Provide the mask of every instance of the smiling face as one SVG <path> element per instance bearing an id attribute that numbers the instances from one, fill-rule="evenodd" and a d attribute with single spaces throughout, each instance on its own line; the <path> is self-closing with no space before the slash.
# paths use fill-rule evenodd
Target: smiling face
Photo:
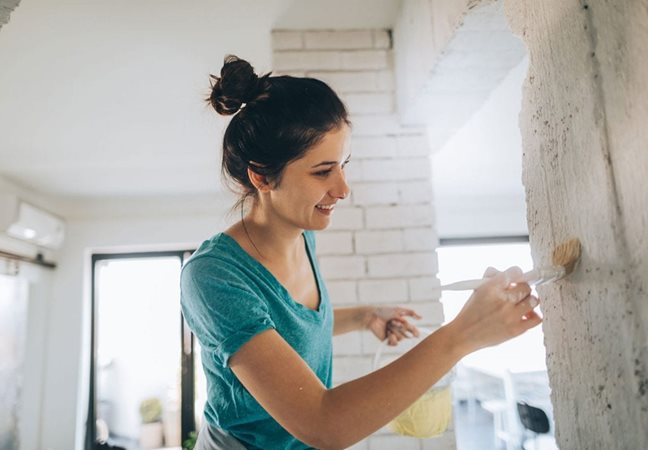
<path id="1" fill-rule="evenodd" d="M 288 164 L 284 170 L 279 183 L 263 195 L 264 208 L 269 215 L 289 226 L 304 230 L 322 230 L 329 226 L 337 202 L 348 196 L 349 190 L 343 169 L 350 159 L 349 142 L 350 127 L 344 125 L 327 133 L 319 143 L 309 149 L 303 157 Z"/>

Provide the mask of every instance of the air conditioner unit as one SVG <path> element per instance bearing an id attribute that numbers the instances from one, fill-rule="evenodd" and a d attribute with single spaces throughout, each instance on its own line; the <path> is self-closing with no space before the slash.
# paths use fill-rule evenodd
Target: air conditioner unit
<path id="1" fill-rule="evenodd" d="M 52 249 L 58 249 L 62 244 L 64 239 L 65 227 L 63 220 L 50 213 L 23 201 L 14 195 L 0 195 L 0 232 L 1 232 L 13 238 L 32 243 L 40 247 L 44 247 Z"/>

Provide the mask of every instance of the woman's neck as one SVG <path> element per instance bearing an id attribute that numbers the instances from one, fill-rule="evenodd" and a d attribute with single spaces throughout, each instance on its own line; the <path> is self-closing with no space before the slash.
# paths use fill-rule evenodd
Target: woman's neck
<path id="1" fill-rule="evenodd" d="M 282 222 L 270 216 L 257 206 L 252 208 L 248 214 L 240 222 L 244 236 L 253 249 L 256 257 L 262 261 L 271 264 L 291 264 L 299 261 L 303 254 L 303 242 L 301 238 L 303 230 Z"/>

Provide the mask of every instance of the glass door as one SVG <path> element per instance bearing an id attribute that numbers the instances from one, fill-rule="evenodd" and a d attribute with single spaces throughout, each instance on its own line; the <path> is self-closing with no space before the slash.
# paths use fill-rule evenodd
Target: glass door
<path id="1" fill-rule="evenodd" d="M 193 416 L 193 400 L 186 406 L 187 394 L 193 398 L 193 382 L 186 383 L 185 357 L 194 358 L 191 347 L 183 349 L 183 335 L 185 328 L 182 323 L 180 304 L 180 274 L 183 257 L 182 251 L 175 254 L 125 255 L 95 255 L 94 268 L 94 374 L 91 378 L 91 389 L 94 385 L 95 440 L 131 450 L 164 449 L 180 449 L 183 438 L 183 428 L 194 430 L 195 424 L 192 417 L 188 424 L 183 418 L 183 410 L 189 409 Z"/>
<path id="2" fill-rule="evenodd" d="M 21 410 L 21 396 L 23 376 L 23 366 L 25 355 L 25 344 L 27 321 L 28 285 L 27 281 L 17 276 L 0 274 L 0 450 L 10 450 L 19 448 L 19 414 Z"/>

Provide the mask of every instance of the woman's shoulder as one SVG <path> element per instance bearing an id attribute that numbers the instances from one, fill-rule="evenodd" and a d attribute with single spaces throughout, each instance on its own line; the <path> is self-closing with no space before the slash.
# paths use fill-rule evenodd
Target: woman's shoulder
<path id="1" fill-rule="evenodd" d="M 223 299 L 227 301 L 218 303 L 222 306 L 230 304 L 232 299 L 237 299 L 245 298 L 255 302 L 259 300 L 259 294 L 254 288 L 258 282 L 253 267 L 250 267 L 240 255 L 240 250 L 232 239 L 223 233 L 219 233 L 203 243 L 182 267 L 180 280 L 181 300 L 184 305 L 208 302 L 213 305 L 216 299 Z"/>
<path id="2" fill-rule="evenodd" d="M 241 265 L 241 258 L 239 254 L 239 250 L 231 238 L 224 233 L 221 232 L 204 241 L 185 263 L 182 270 L 183 275 L 187 274 L 205 276 L 205 275 L 216 276 L 220 278 L 227 277 L 232 277 L 236 278 L 236 274 L 241 271 L 236 269 Z"/>

